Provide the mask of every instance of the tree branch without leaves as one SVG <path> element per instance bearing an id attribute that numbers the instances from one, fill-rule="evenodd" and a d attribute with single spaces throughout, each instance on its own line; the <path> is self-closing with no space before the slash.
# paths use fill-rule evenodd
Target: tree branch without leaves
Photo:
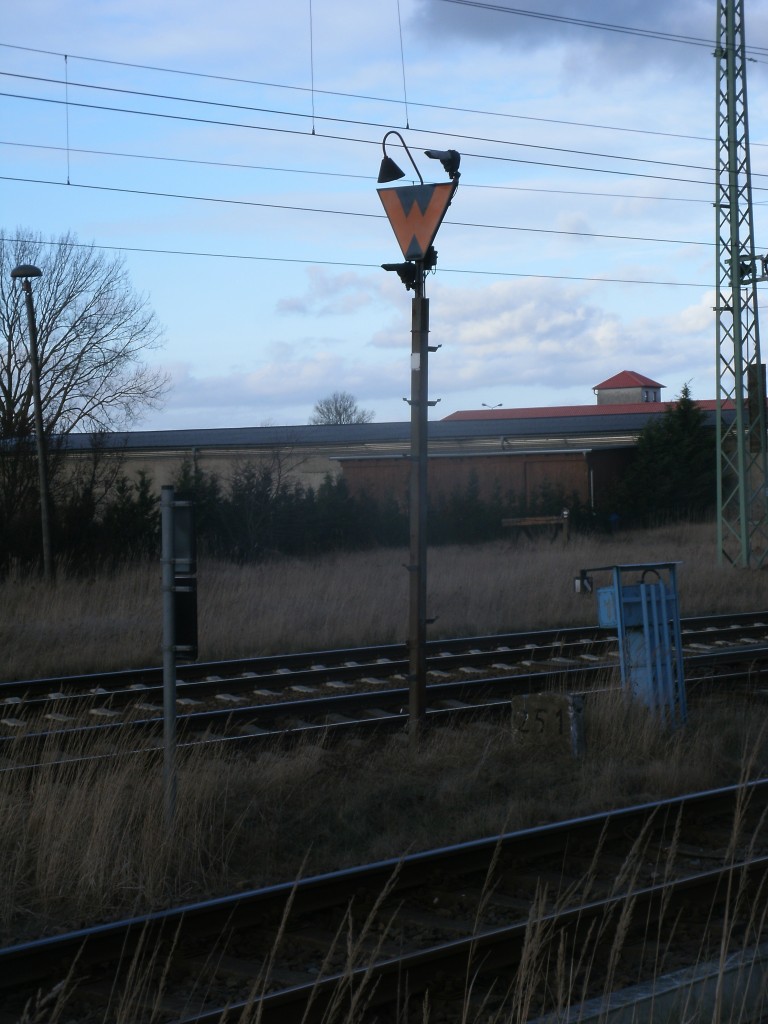
<path id="1" fill-rule="evenodd" d="M 375 414 L 372 410 L 360 409 L 354 396 L 348 392 L 336 391 L 329 396 L 318 401 L 309 420 L 310 425 L 338 425 L 367 423 L 373 421 Z"/>
<path id="2" fill-rule="evenodd" d="M 145 354 L 159 346 L 163 332 L 145 296 L 134 293 L 122 258 L 109 257 L 93 247 L 80 245 L 71 233 L 48 242 L 19 228 L 14 235 L 0 234 L 0 438 L 28 437 L 33 431 L 33 413 L 30 389 L 27 326 L 21 290 L 10 278 L 11 269 L 20 264 L 34 264 L 43 274 L 34 280 L 34 305 L 37 325 L 42 408 L 46 433 L 64 435 L 75 430 L 104 431 L 123 429 L 136 421 L 145 409 L 159 407 L 169 385 L 165 373 L 144 363 Z"/>

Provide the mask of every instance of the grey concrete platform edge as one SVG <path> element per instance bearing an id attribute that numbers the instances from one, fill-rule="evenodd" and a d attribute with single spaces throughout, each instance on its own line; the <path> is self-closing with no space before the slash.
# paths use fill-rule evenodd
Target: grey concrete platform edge
<path id="1" fill-rule="evenodd" d="M 653 981 L 624 989 L 572 1006 L 565 1010 L 538 1018 L 529 1024 L 580 1024 L 683 1024 L 748 1024 L 766 1019 L 768 1012 L 768 943 L 731 955 L 722 962 L 710 962 L 660 976 Z"/>

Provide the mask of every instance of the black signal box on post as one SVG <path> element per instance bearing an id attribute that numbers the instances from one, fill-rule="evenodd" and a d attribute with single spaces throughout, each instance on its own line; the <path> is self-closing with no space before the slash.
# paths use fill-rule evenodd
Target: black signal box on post
<path id="1" fill-rule="evenodd" d="M 163 534 L 162 549 L 164 604 L 164 649 L 172 657 L 190 661 L 196 660 L 198 656 L 196 538 L 194 501 L 175 496 L 173 487 L 164 487 L 161 506 Z"/>
<path id="2" fill-rule="evenodd" d="M 187 577 L 174 577 L 175 650 L 178 657 L 184 660 L 195 661 L 198 656 L 197 599 L 197 582 L 195 578 Z"/>
<path id="3" fill-rule="evenodd" d="M 173 560 L 174 580 L 173 584 L 175 629 L 174 646 L 177 656 L 187 660 L 195 660 L 198 655 L 197 598 L 195 511 L 193 502 L 178 497 L 173 504 Z"/>

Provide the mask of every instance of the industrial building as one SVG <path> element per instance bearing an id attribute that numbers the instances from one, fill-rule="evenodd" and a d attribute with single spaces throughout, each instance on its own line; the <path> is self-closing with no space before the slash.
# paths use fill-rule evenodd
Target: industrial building
<path id="1" fill-rule="evenodd" d="M 545 485 L 575 495 L 582 504 L 598 503 L 601 494 L 627 465 L 641 430 L 652 420 L 662 416 L 674 403 L 660 401 L 662 385 L 633 371 L 624 371 L 593 387 L 596 403 L 588 405 L 458 411 L 428 424 L 429 493 L 446 494 L 473 481 L 482 496 L 511 492 L 530 501 Z M 129 477 L 145 471 L 157 489 L 174 481 L 185 460 L 225 480 L 237 465 L 249 461 L 270 462 L 282 475 L 317 488 L 328 475 L 343 475 L 353 493 L 364 490 L 373 496 L 406 501 L 410 444 L 410 422 L 338 425 L 276 426 L 113 433 L 99 440 L 105 454 L 122 457 Z M 75 434 L 67 438 L 66 449 L 73 456 L 87 457 L 94 441 L 90 434 Z M 697 402 L 714 426 L 715 402 Z"/>

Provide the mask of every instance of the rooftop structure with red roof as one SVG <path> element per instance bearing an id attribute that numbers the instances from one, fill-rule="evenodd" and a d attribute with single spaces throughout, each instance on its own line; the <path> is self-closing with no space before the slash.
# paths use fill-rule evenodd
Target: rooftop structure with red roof
<path id="1" fill-rule="evenodd" d="M 444 417 L 445 420 L 489 420 L 576 417 L 587 417 L 616 414 L 626 414 L 648 412 L 648 404 L 656 405 L 658 413 L 672 407 L 674 402 L 661 402 L 661 390 L 666 386 L 634 371 L 625 370 L 596 385 L 592 389 L 597 398 L 597 405 L 580 405 L 528 408 L 484 408 L 480 410 L 461 410 Z M 715 409 L 715 401 L 698 401 L 697 405 L 703 409 Z"/>
<path id="2" fill-rule="evenodd" d="M 443 421 L 468 420 L 520 420 L 570 418 L 598 419 L 604 417 L 649 413 L 662 413 L 675 407 L 675 401 L 654 402 L 640 402 L 608 403 L 602 405 L 581 405 L 525 408 L 466 410 L 458 411 L 443 417 Z M 703 411 L 712 412 L 716 409 L 716 400 L 695 400 L 694 404 Z M 649 404 L 655 407 L 649 410 Z"/>
<path id="3" fill-rule="evenodd" d="M 624 370 L 601 383 L 594 386 L 593 391 L 597 397 L 598 404 L 617 404 L 655 402 L 661 401 L 661 390 L 666 386 L 634 371 Z"/>

